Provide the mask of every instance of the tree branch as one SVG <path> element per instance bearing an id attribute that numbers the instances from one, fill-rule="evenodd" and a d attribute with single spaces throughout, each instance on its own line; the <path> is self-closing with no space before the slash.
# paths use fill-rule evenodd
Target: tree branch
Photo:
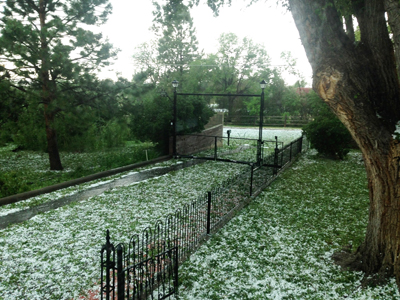
<path id="1" fill-rule="evenodd" d="M 29 5 L 37 12 L 39 12 L 39 7 L 32 1 L 34 0 L 25 0 L 28 4 Z"/>

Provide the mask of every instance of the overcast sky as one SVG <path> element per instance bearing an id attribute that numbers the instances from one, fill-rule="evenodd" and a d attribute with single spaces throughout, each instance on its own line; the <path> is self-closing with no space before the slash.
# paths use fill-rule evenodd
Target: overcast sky
<path id="1" fill-rule="evenodd" d="M 262 0 L 248 8 L 243 0 L 233 0 L 233 5 L 222 9 L 218 17 L 214 17 L 212 11 L 205 5 L 201 5 L 193 9 L 191 13 L 194 20 L 200 49 L 204 49 L 206 54 L 216 52 L 218 36 L 223 33 L 233 32 L 240 38 L 247 36 L 257 43 L 264 45 L 274 65 L 283 65 L 280 56 L 282 51 L 290 51 L 293 57 L 297 58 L 297 66 L 304 76 L 310 87 L 311 85 L 311 68 L 306 57 L 304 49 L 301 44 L 298 32 L 290 13 L 275 5 L 275 1 L 270 0 L 267 4 Z M 136 46 L 153 38 L 150 28 L 152 24 L 153 14 L 152 16 L 153 6 L 151 0 L 111 0 L 113 7 L 113 12 L 108 21 L 101 29 L 104 34 L 114 46 L 121 49 L 118 59 L 112 67 L 113 71 L 103 73 L 100 77 L 116 79 L 115 72 L 119 72 L 124 77 L 131 79 L 134 69 L 132 57 Z M 283 75 L 288 84 L 294 84 L 297 79 L 293 76 Z"/>

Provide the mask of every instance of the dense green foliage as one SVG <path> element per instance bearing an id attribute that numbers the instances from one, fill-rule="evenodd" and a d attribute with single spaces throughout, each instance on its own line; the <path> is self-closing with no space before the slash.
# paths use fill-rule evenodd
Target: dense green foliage
<path id="1" fill-rule="evenodd" d="M 0 146 L 2 146 L 7 142 L 12 141 L 12 133 L 15 132 L 15 127 L 19 120 L 21 112 L 27 105 L 24 95 L 15 89 L 11 87 L 9 82 L 7 81 L 0 80 Z"/>
<path id="2" fill-rule="evenodd" d="M 130 131 L 124 119 L 124 115 L 121 109 L 119 101 L 120 97 L 118 94 L 122 87 L 130 84 L 123 81 L 115 83 L 109 80 L 93 80 L 79 87 L 82 91 L 77 91 L 78 87 L 71 94 L 63 96 L 68 104 L 75 103 L 75 105 L 60 105 L 61 110 L 57 113 L 57 117 L 54 122 L 54 127 L 57 133 L 58 149 L 66 151 L 91 151 L 120 146 L 130 138 Z M 9 87 L 7 95 L 2 92 L 0 104 L 5 108 L 1 111 L 0 126 L 1 131 L 0 144 L 11 143 L 17 144 L 20 149 L 47 151 L 45 125 L 43 104 L 40 103 L 13 87 Z"/>
<path id="3" fill-rule="evenodd" d="M 0 68 L 0 145 L 11 143 L 17 146 L 17 150 L 29 150 L 49 152 L 49 131 L 53 138 L 53 151 L 94 152 L 124 146 L 126 141 L 152 141 L 161 153 L 167 153 L 172 119 L 172 99 L 171 78 L 177 79 L 197 89 L 196 74 L 187 68 L 188 64 L 198 57 L 197 44 L 191 17 L 187 6 L 180 2 L 169 2 L 165 7 L 155 3 L 154 22 L 154 30 L 158 38 L 157 46 L 152 49 L 157 51 L 157 77 L 150 67 L 137 73 L 131 81 L 121 78 L 115 82 L 108 80 L 98 80 L 94 74 L 100 67 L 109 64 L 108 58 L 112 58 L 116 53 L 100 34 L 95 34 L 87 30 L 88 26 L 102 24 L 111 10 L 107 0 L 83 0 L 77 5 L 64 1 L 47 0 L 42 2 L 11 1 L 6 3 L 0 24 L 1 58 L 8 63 Z M 206 98 L 186 98 L 178 100 L 178 132 L 201 131 L 213 112 L 208 108 Z M 161 97 L 168 90 L 169 97 Z M 28 22 L 20 16 L 29 16 Z M 148 80 L 153 75 L 157 80 Z M 176 36 L 170 33 L 178 32 Z M 20 36 L 14 34 L 19 31 Z"/>
<path id="4" fill-rule="evenodd" d="M 130 128 L 133 135 L 140 140 L 150 140 L 158 144 L 158 148 L 164 152 L 168 151 L 169 137 L 172 132 L 173 91 L 171 83 L 174 79 L 179 81 L 179 87 L 178 92 L 183 91 L 190 93 L 202 92 L 204 77 L 202 72 L 198 72 L 190 67 L 200 61 L 200 55 L 199 50 L 189 6 L 185 5 L 183 1 L 166 1 L 162 5 L 154 1 L 154 17 L 152 29 L 158 39 L 152 43 L 141 45 L 133 56 L 140 71 L 135 75 L 136 89 L 147 89 L 144 93 L 139 94 L 134 91 L 128 96 L 130 115 Z M 177 103 L 177 129 L 178 133 L 201 131 L 213 113 L 208 106 L 208 100 L 203 97 L 188 97 L 179 96 Z"/>
<path id="5" fill-rule="evenodd" d="M 269 80 L 272 72 L 270 65 L 270 60 L 265 49 L 262 45 L 256 44 L 250 39 L 246 38 L 240 40 L 236 34 L 230 33 L 226 33 L 219 37 L 219 45 L 217 53 L 208 56 L 207 65 L 213 66 L 208 76 L 212 81 L 212 85 L 210 87 L 214 93 L 233 94 L 261 94 L 259 83 L 262 79 Z M 245 103 L 253 98 L 238 97 L 234 95 L 227 97 L 217 97 L 214 100 L 220 107 L 228 110 L 228 119 L 237 114 L 247 114 Z"/>
<path id="6" fill-rule="evenodd" d="M 156 35 L 158 39 L 157 52 L 157 57 L 158 63 L 163 72 L 164 77 L 168 73 L 175 73 L 174 75 L 181 77 L 188 67 L 188 65 L 199 57 L 198 48 L 198 43 L 192 18 L 190 14 L 189 7 L 185 5 L 183 0 L 168 1 L 162 6 L 153 0 L 155 8 L 153 12 L 154 17 L 152 30 Z"/>
<path id="7" fill-rule="evenodd" d="M 352 138 L 347 129 L 333 113 L 318 95 L 314 92 L 312 92 L 312 112 L 315 117 L 313 121 L 304 126 L 303 129 L 312 147 L 316 149 L 320 153 L 332 157 L 342 159 L 347 155 L 351 147 Z"/>

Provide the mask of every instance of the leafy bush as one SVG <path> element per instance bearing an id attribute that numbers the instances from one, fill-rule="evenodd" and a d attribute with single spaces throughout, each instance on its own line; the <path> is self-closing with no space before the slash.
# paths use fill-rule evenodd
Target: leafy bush
<path id="1" fill-rule="evenodd" d="M 311 144 L 311 147 L 315 148 L 319 153 L 334 158 L 342 159 L 347 155 L 351 148 L 352 138 L 346 127 L 339 120 L 330 110 L 327 104 L 315 94 L 312 100 L 313 114 L 315 119 L 302 128 Z"/>
<path id="2" fill-rule="evenodd" d="M 130 140 L 130 131 L 127 124 L 119 118 L 113 118 L 106 120 L 97 116 L 95 112 L 86 107 L 82 108 L 77 107 L 74 111 L 60 112 L 55 119 L 54 125 L 57 135 L 58 146 L 60 151 L 77 151 L 81 152 L 88 151 L 96 151 L 102 149 L 106 149 L 123 146 L 126 140 Z M 20 112 L 18 123 L 6 123 L 1 127 L 8 131 L 5 133 L 1 130 L 0 138 L 3 142 L 10 142 L 8 135 L 12 137 L 11 141 L 20 147 L 21 149 L 47 152 L 47 143 L 45 127 L 42 108 L 39 105 L 36 109 L 32 106 Z"/>
<path id="3" fill-rule="evenodd" d="M 17 145 L 22 149 L 38 151 L 47 151 L 47 143 L 46 138 L 45 125 L 43 115 L 43 111 L 40 109 L 35 109 L 30 107 L 30 108 L 23 110 L 19 116 L 18 124 L 16 122 L 16 128 L 14 134 L 12 134 L 13 142 Z"/>
<path id="4" fill-rule="evenodd" d="M 0 175 L 0 198 L 15 194 L 21 193 L 29 190 L 29 188 L 27 184 L 24 180 L 21 180 L 21 177 L 19 173 L 14 171 L 13 171 L 1 174 Z"/>
<path id="5" fill-rule="evenodd" d="M 172 134 L 173 106 L 172 99 L 160 96 L 154 93 L 150 93 L 141 101 L 135 101 L 130 109 L 130 121 L 129 125 L 132 136 L 141 141 L 151 141 L 157 145 L 157 150 L 163 153 L 168 153 L 169 138 Z M 186 97 L 179 97 L 177 104 L 177 133 L 181 134 L 194 132 L 198 132 L 204 129 L 204 125 L 207 124 L 210 118 L 214 113 L 206 104 L 205 100 L 201 98 L 188 96 Z"/>
<path id="6" fill-rule="evenodd" d="M 64 124 L 57 122 L 57 131 L 60 150 L 69 151 L 81 151 L 79 152 L 95 151 L 124 146 L 125 141 L 129 139 L 130 132 L 128 126 L 116 119 L 112 119 L 104 124 L 98 124 L 99 122 L 92 121 L 92 122 L 87 121 L 82 123 L 82 125 L 70 123 Z"/>
<path id="7" fill-rule="evenodd" d="M 342 123 L 338 119 L 316 118 L 315 120 L 306 125 L 303 129 L 307 137 L 310 142 L 312 147 L 316 149 L 319 153 L 324 154 L 331 157 L 336 157 L 340 159 L 344 158 L 350 150 L 351 137 L 349 133 Z"/>

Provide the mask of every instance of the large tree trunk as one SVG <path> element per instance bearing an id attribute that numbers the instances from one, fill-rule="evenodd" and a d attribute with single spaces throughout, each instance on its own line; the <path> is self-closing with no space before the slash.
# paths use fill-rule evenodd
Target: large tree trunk
<path id="1" fill-rule="evenodd" d="M 396 122 L 400 120 L 400 91 L 393 49 L 386 27 L 384 12 L 383 0 L 366 0 L 357 2 L 358 7 L 353 7 L 361 30 L 361 42 L 356 43 L 344 32 L 343 25 L 332 0 L 289 0 L 291 10 L 308 58 L 313 70 L 313 88 L 346 126 L 362 151 L 367 172 L 370 195 L 370 211 L 365 240 L 353 257 L 353 262 L 369 275 L 377 273 L 386 277 L 395 275 L 400 288 L 400 170 L 399 166 L 400 154 L 400 143 L 392 138 Z"/>

